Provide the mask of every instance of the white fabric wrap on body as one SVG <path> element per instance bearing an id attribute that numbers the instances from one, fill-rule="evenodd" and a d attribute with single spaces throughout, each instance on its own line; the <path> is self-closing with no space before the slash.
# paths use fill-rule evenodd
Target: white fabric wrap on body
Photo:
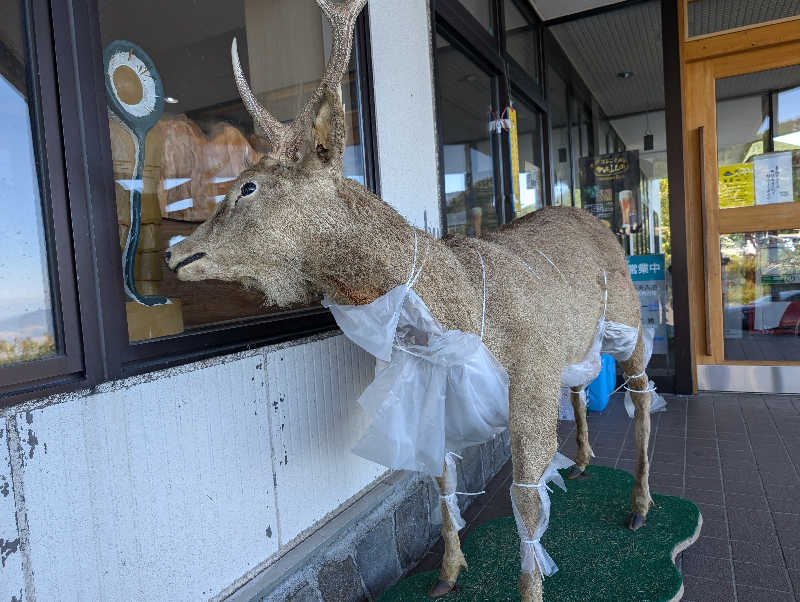
<path id="1" fill-rule="evenodd" d="M 433 476 L 442 476 L 446 450 L 458 450 L 487 441 L 508 427 L 508 396 L 509 380 L 505 370 L 477 335 L 455 330 L 447 330 L 435 320 L 424 302 L 411 288 L 413 277 L 408 284 L 397 287 L 373 303 L 359 306 L 336 305 L 326 298 L 322 304 L 329 308 L 345 336 L 380 360 L 388 361 L 357 401 L 370 419 L 369 427 L 353 449 L 357 455 L 391 468 L 420 471 Z"/>
<path id="2" fill-rule="evenodd" d="M 523 573 L 529 574 L 533 573 L 536 565 L 543 576 L 549 576 L 555 573 L 559 568 L 541 544 L 541 539 L 548 528 L 551 506 L 550 502 L 548 482 L 553 482 L 566 492 L 566 486 L 558 470 L 572 466 L 574 462 L 557 451 L 544 471 L 538 483 L 534 484 L 513 483 L 510 492 L 513 512 L 520 539 L 521 569 Z M 515 487 L 529 488 L 537 491 L 541 502 L 538 521 L 535 531 L 531 534 L 520 513 L 516 502 Z"/>

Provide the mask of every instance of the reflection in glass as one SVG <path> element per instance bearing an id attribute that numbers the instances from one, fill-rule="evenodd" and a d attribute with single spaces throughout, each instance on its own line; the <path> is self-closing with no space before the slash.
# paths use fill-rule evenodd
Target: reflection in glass
<path id="1" fill-rule="evenodd" d="M 800 68 L 793 66 L 742 75 L 716 80 L 717 107 L 718 187 L 720 209 L 791 202 L 800 199 L 800 86 Z"/>
<path id="2" fill-rule="evenodd" d="M 543 207 L 542 149 L 541 126 L 541 115 L 538 111 L 531 109 L 522 104 L 512 100 L 517 112 L 519 163 L 519 178 L 515 185 L 514 217 L 516 218 L 539 209 Z"/>
<path id="3" fill-rule="evenodd" d="M 570 164 L 569 131 L 567 120 L 567 92 L 566 85 L 563 80 L 551 67 L 548 71 L 548 97 L 551 108 L 550 114 L 552 131 L 551 156 L 554 167 L 554 175 L 552 204 L 556 206 L 561 205 L 568 206 L 572 205 L 572 194 Z"/>
<path id="4" fill-rule="evenodd" d="M 513 0 L 505 0 L 504 13 L 506 41 L 506 49 L 508 53 L 536 82 L 540 82 L 540 75 L 538 41 L 538 33 L 534 25 L 527 20 L 515 5 Z"/>
<path id="5" fill-rule="evenodd" d="M 459 0 L 460 2 L 472 15 L 489 33 L 493 34 L 494 30 L 492 12 L 492 0 Z"/>
<path id="6" fill-rule="evenodd" d="M 800 229 L 767 232 L 740 233 L 721 236 L 722 279 L 725 356 L 726 360 L 769 361 L 796 361 L 800 356 Z"/>
<path id="7" fill-rule="evenodd" d="M 46 357 L 56 352 L 46 246 L 35 150 L 33 144 L 25 75 L 27 66 L 20 3 L 12 2 L 5 7 L 4 21 L 7 27 L 0 28 L 0 47 L 7 50 L 0 62 L 0 313 L 0 366 Z"/>
<path id="8" fill-rule="evenodd" d="M 499 223 L 495 200 L 494 163 L 492 146 L 487 125 L 487 107 L 491 106 L 492 82 L 489 76 L 441 37 L 437 35 L 437 46 L 439 70 L 440 121 L 442 128 L 443 162 L 447 228 L 449 233 L 457 232 L 477 237 L 487 229 L 497 227 Z"/>
<path id="9" fill-rule="evenodd" d="M 146 310 L 127 303 L 129 334 L 132 341 L 177 334 L 185 330 L 268 313 L 276 308 L 264 308 L 262 295 L 242 290 L 238 285 L 214 281 L 183 283 L 165 267 L 163 250 L 192 233 L 197 226 L 211 216 L 240 172 L 257 163 L 268 149 L 239 98 L 232 75 L 230 44 L 235 36 L 243 68 L 259 101 L 281 121 L 293 120 L 317 85 L 330 51 L 330 31 L 316 3 L 266 0 L 239 0 L 223 3 L 207 0 L 196 0 L 188 13 L 177 3 L 139 3 L 126 0 L 102 0 L 99 4 L 103 48 L 116 40 L 132 40 L 151 57 L 160 75 L 168 101 L 163 115 L 146 136 L 143 181 L 132 182 L 134 151 L 132 136 L 114 119 L 109 119 L 120 241 L 124 244 L 129 225 L 130 188 L 142 186 L 142 233 L 137 251 L 135 281 L 142 295 L 165 295 L 173 301 L 170 305 Z M 353 57 L 350 71 L 343 77 L 342 94 L 346 115 L 345 176 L 365 184 L 365 166 L 360 99 Z M 275 47 L 295 47 L 302 38 L 302 53 L 274 52 Z"/>

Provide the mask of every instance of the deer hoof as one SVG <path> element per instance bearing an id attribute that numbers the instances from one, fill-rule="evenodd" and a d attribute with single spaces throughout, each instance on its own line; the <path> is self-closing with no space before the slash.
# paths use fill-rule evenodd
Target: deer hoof
<path id="1" fill-rule="evenodd" d="M 640 528 L 646 525 L 646 520 L 644 516 L 639 515 L 635 513 L 632 513 L 629 522 L 628 528 L 632 531 L 636 531 Z"/>
<path id="2" fill-rule="evenodd" d="M 452 591 L 455 586 L 455 581 L 452 582 L 444 580 L 439 580 L 428 592 L 429 597 L 434 597 L 432 598 L 440 597 L 446 595 Z"/>
<path id="3" fill-rule="evenodd" d="M 574 464 L 567 478 L 570 479 L 585 478 L 589 476 L 585 471 L 585 468 L 581 468 Z"/>

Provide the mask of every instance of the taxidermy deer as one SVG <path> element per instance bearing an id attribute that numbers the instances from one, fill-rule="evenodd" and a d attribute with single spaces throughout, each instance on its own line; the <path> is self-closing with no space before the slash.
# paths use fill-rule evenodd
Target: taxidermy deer
<path id="1" fill-rule="evenodd" d="M 444 328 L 477 334 L 485 317 L 485 343 L 509 374 L 509 413 L 516 503 L 530 534 L 534 533 L 541 501 L 535 487 L 557 448 L 558 400 L 563 369 L 585 358 L 603 319 L 637 330 L 640 318 L 638 297 L 630 278 L 625 256 L 611 231 L 588 213 L 573 208 L 545 208 L 477 240 L 457 235 L 441 240 L 415 228 L 370 190 L 342 176 L 346 124 L 340 96 L 341 80 L 348 66 L 356 17 L 368 0 L 316 0 L 333 27 L 333 49 L 321 82 L 292 124 L 281 123 L 258 102 L 244 77 L 234 39 L 232 55 L 236 86 L 254 121 L 272 147 L 266 158 L 242 172 L 213 216 L 165 254 L 169 266 L 184 282 L 211 279 L 234 281 L 263 293 L 269 303 L 283 306 L 311 302 L 324 293 L 338 303 L 367 304 L 407 281 L 415 236 L 429 249 L 425 268 L 413 288 Z M 633 392 L 638 460 L 629 528 L 642 527 L 650 505 L 647 450 L 650 426 L 648 380 L 644 372 L 641 333 L 631 354 L 621 364 Z M 434 597 L 451 591 L 465 562 L 457 534 L 444 503 L 442 532 L 445 548 L 440 580 L 430 592 Z M 579 385 L 570 396 L 576 415 L 578 447 L 574 476 L 580 475 L 590 460 L 585 409 L 579 400 Z M 535 568 L 519 579 L 523 601 L 542 600 L 541 572 Z M 438 481 L 443 488 L 446 471 Z M 485 315 L 481 307 L 485 291 Z M 477 250 L 485 266 L 478 263 Z"/>

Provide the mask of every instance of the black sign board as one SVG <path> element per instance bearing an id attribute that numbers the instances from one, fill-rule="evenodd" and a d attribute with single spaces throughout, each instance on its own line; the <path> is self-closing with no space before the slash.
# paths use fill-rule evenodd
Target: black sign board
<path id="1" fill-rule="evenodd" d="M 630 234 L 640 232 L 642 225 L 640 190 L 639 151 L 630 151 L 580 159 L 579 167 L 580 171 L 581 196 L 583 208 L 606 223 L 616 233 Z"/>

